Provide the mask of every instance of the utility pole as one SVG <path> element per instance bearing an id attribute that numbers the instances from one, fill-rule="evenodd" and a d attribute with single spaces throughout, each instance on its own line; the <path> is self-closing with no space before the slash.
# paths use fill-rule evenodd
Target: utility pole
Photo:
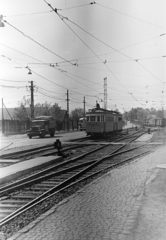
<path id="1" fill-rule="evenodd" d="M 164 119 L 165 114 L 164 113 L 164 105 L 163 96 L 164 98 L 163 93 L 164 95 L 165 82 L 163 84 L 162 99 L 162 114 Z"/>
<path id="2" fill-rule="evenodd" d="M 2 99 L 2 134 L 4 134 L 4 118 L 3 105 L 3 97 Z"/>
<path id="3" fill-rule="evenodd" d="M 107 109 L 107 78 L 104 78 L 104 109 Z"/>
<path id="4" fill-rule="evenodd" d="M 35 119 L 34 118 L 34 91 L 38 92 L 36 91 L 38 90 L 36 86 L 33 85 L 33 81 L 30 82 L 29 80 L 29 82 L 32 84 L 30 86 L 26 86 L 27 90 L 27 91 L 31 93 L 31 102 L 30 106 L 31 110 L 31 120 Z"/>
<path id="5" fill-rule="evenodd" d="M 69 130 L 69 93 L 67 89 L 67 130 Z"/>
<path id="6" fill-rule="evenodd" d="M 31 120 L 35 119 L 34 118 L 34 92 L 33 81 L 31 81 L 31 88 L 30 86 L 31 94 Z"/>
<path id="7" fill-rule="evenodd" d="M 84 102 L 83 100 L 84 106 L 84 118 L 85 116 L 85 102 L 86 104 L 85 99 L 85 95 L 84 97 Z"/>

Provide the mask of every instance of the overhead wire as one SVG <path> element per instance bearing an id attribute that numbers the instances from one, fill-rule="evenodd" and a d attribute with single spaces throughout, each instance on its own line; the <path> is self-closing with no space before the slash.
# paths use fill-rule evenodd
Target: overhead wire
<path id="1" fill-rule="evenodd" d="M 149 77 L 150 77 L 150 76 L 138 74 L 128 73 L 114 71 L 113 72 L 117 74 L 121 74 L 134 76 L 138 76 L 147 77 L 145 78 Z M 92 70 L 101 71 L 106 72 L 110 72 L 107 70 L 105 70 L 97 68 L 86 67 L 80 66 L 78 64 L 78 67 L 87 69 Z"/>
<path id="2" fill-rule="evenodd" d="M 11 62 L 12 60 L 12 59 L 7 57 L 7 60 L 8 58 Z M 4 57 L 6 57 L 5 55 Z M 78 94 L 80 94 L 79 92 Z M 94 97 L 93 95 L 92 97 Z M 57 69 L 56 68 L 56 70 L 57 70 Z M 77 75 L 77 77 L 78 77 L 78 76 Z M 84 94 L 83 93 L 83 95 L 84 95 Z M 89 95 L 88 94 L 88 96 L 89 96 Z"/>
<path id="3" fill-rule="evenodd" d="M 165 33 L 163 34 L 161 34 L 151 38 L 138 42 L 124 47 L 116 50 L 118 50 L 118 51 L 128 48 L 132 47 L 136 45 L 141 44 L 143 43 L 154 39 L 165 35 Z M 81 60 L 93 58 L 96 56 L 88 56 L 90 57 L 86 57 L 69 60 L 72 61 L 77 61 L 77 62 Z M 117 51 L 111 51 L 113 52 L 105 53 L 98 55 L 99 56 L 105 56 L 113 53 Z M 56 64 L 59 64 L 66 63 L 66 61 L 61 61 L 63 62 L 56 62 Z"/>
<path id="4" fill-rule="evenodd" d="M 32 72 L 37 75 L 43 78 L 48 81 L 52 82 L 52 83 L 61 87 L 65 89 L 67 89 L 67 88 L 57 84 L 50 80 L 46 78 L 45 78 L 42 76 L 31 70 L 31 72 Z M 60 69 L 55 68 L 55 66 L 54 65 L 50 65 L 48 66 L 52 67 L 58 71 L 60 71 L 63 75 L 65 71 L 64 71 Z M 5 57 L 9 60 L 14 62 L 12 59 L 5 56 L 3 57 Z M 82 93 L 80 93 L 72 90 L 71 91 L 76 93 L 79 94 L 80 94 Z M 69 76 L 65 74 L 66 76 L 74 80 L 76 79 L 74 79 Z M 23 65 L 19 63 L 16 64 L 19 64 L 21 66 Z M 86 96 L 90 96 L 92 95 L 87 95 L 87 93 Z M 24 67 L 22 68 L 26 68 L 28 67 Z M 86 94 L 82 94 L 83 95 L 85 95 Z M 39 59 L 38 61 L 40 61 Z"/>
<path id="5" fill-rule="evenodd" d="M 71 78 L 71 77 L 66 75 L 66 76 L 74 80 L 76 79 Z M 94 97 L 96 96 L 87 95 L 85 96 L 89 96 Z M 74 92 L 76 93 L 80 95 L 80 93 L 78 92 Z M 15 51 L 17 50 L 13 49 L 11 50 L 15 50 Z M 22 52 L 19 53 L 24 54 Z M 28 55 L 28 57 L 32 57 L 30 56 Z M 41 60 L 35 59 L 39 61 Z M 10 60 L 12 59 L 7 58 Z M 85 95 L 86 94 L 83 94 L 81 95 Z M 50 66 L 50 65 L 49 64 L 49 66 Z M 56 68 L 56 70 L 57 70 L 57 69 Z M 31 69 L 31 71 L 32 71 L 32 70 Z M 34 74 L 34 71 L 33 72 Z M 86 85 L 85 84 L 85 86 L 86 86 Z M 93 90 L 94 90 L 94 89 L 93 88 Z"/>
<path id="6" fill-rule="evenodd" d="M 75 25 L 83 31 L 87 33 L 89 35 L 94 38 L 98 41 L 110 48 L 122 55 L 128 58 L 132 61 L 137 61 L 142 59 L 134 59 L 125 54 L 121 52 L 117 49 L 116 49 L 103 41 L 96 37 L 92 34 L 88 32 L 88 31 L 84 29 L 74 22 L 72 21 L 68 18 L 61 15 L 56 11 L 54 10 L 50 4 L 49 5 L 52 9 L 63 21 L 65 20 L 70 22 Z M 73 29 L 72 30 L 68 24 L 66 25 L 75 33 L 73 34 L 77 35 L 77 38 L 78 36 L 80 40 L 82 41 L 78 35 L 73 31 Z M 166 34 L 166 33 L 162 33 L 164 34 L 161 34 L 157 37 L 165 36 Z M 93 52 L 95 55 L 95 56 L 97 55 Z M 45 0 L 44 1 L 48 4 Z M 86 44 L 85 41 L 84 44 Z M 164 55 L 163 57 L 165 57 Z"/>
<path id="7" fill-rule="evenodd" d="M 0 43 L 2 45 L 10 49 L 12 49 L 12 50 L 17 52 L 28 57 L 37 61 L 40 61 L 41 63 L 45 63 L 29 55 L 17 50 L 2 43 Z"/>
<path id="8" fill-rule="evenodd" d="M 88 88 L 88 89 L 92 89 L 94 91 L 99 92 L 97 91 L 93 88 L 92 88 L 89 86 L 84 84 L 70 76 L 66 75 L 69 73 L 67 72 L 63 72 L 64 75 L 79 83 L 84 86 Z"/>
<path id="9" fill-rule="evenodd" d="M 149 22 L 136 17 L 130 15 L 122 12 L 109 7 L 103 5 L 96 2 L 96 5 L 98 5 L 104 8 L 106 8 L 110 10 L 118 13 L 126 16 L 134 19 L 148 24 L 159 28 L 166 29 L 165 27 L 162 27 L 160 26 Z"/>
<path id="10" fill-rule="evenodd" d="M 71 101 L 75 100 L 74 102 L 81 103 L 83 103 L 83 101 L 76 99 L 71 96 L 70 95 L 70 99 Z M 72 100 L 72 99 L 73 99 L 74 100 Z"/>
<path id="11" fill-rule="evenodd" d="M 9 25 L 13 27 L 20 32 L 25 36 L 29 38 L 34 41 L 33 39 L 28 36 L 27 36 L 22 32 L 10 24 L 6 21 L 5 20 L 3 21 L 9 24 Z M 69 19 L 62 16 L 60 16 L 64 18 L 62 19 L 65 19 L 71 22 L 79 27 L 81 26 L 79 26 L 73 22 L 69 20 Z M 143 65 L 139 63 L 139 64 L 151 74 Z M 95 37 L 95 38 L 104 44 L 106 44 L 104 42 L 100 40 Z M 162 81 L 152 74 L 155 78 L 162 82 Z M 81 29 L 85 31 L 89 34 L 87 31 L 82 28 Z M 165 35 L 163 34 L 159 35 L 161 36 Z M 44 47 L 43 46 L 43 45 L 40 44 L 40 46 Z M 117 51 L 117 50 L 111 47 L 113 49 L 116 51 Z M 59 16 L 61 14 L 59 14 L 56 12 Z M 94 37 L 91 33 L 90 35 Z M 138 58 L 136 61 L 138 62 Z M 69 26 L 68 27 L 72 30 Z M 77 37 L 79 37 L 78 34 Z M 84 44 L 86 44 L 85 41 Z M 86 45 L 87 47 L 89 46 L 87 45 Z M 46 1 L 45 2 L 48 4 Z M 37 43 L 36 40 L 35 42 Z M 120 53 L 119 50 L 118 52 Z M 93 53 L 95 54 L 94 51 Z M 102 61 L 101 58 L 100 60 Z M 50 4 L 49 6 L 51 6 Z"/>
<path id="12" fill-rule="evenodd" d="M 53 99 L 59 100 L 63 100 L 64 102 L 64 99 L 53 96 L 44 92 L 45 91 L 39 90 L 37 91 L 42 94 L 43 94 L 43 95 Z"/>
<path id="13" fill-rule="evenodd" d="M 96 55 L 94 51 L 85 43 L 73 29 L 64 21 L 64 19 L 68 21 L 70 21 L 68 18 L 61 15 L 57 12 L 57 8 L 55 11 L 53 8 L 51 5 L 52 4 L 49 4 L 44 0 L 52 9 L 60 18 L 68 27 L 88 48 L 89 49 L 90 49 L 97 58 L 103 63 L 103 62 L 98 55 Z M 149 73 L 154 77 L 161 82 L 164 82 L 162 81 L 153 74 L 141 64 L 138 61 L 138 59 L 132 59 L 132 58 L 127 56 L 127 55 L 122 53 L 118 51 L 120 54 L 124 55 L 132 60 L 136 62 L 141 66 Z M 119 80 L 106 64 L 107 63 L 104 63 L 109 70 L 116 79 L 125 89 L 135 100 L 136 101 L 141 104 L 135 97 L 132 93 L 130 93 L 127 89 Z M 99 39 L 95 37 L 95 39 L 96 39 L 105 44 L 104 42 L 99 40 Z M 89 33 L 85 30 L 86 32 L 87 33 L 94 37 L 93 35 Z M 78 25 L 71 21 L 72 23 L 79 27 Z M 166 34 L 164 34 L 159 35 L 162 36 Z M 117 51 L 117 50 L 111 47 L 113 49 L 116 51 Z M 84 31 L 84 30 L 82 27 L 81 29 Z M 110 47 L 110 46 L 106 44 L 106 45 Z"/>
<path id="14" fill-rule="evenodd" d="M 122 55 L 128 58 L 132 61 L 135 61 L 137 63 L 143 68 L 150 74 L 154 77 L 161 82 L 164 82 L 162 81 L 152 73 L 139 62 L 137 62 L 141 59 L 134 59 L 123 53 L 109 45 L 104 42 L 87 31 L 81 27 L 77 24 L 70 20 L 68 18 L 61 15 L 54 11 L 72 31 L 77 36 L 97 57 L 102 63 L 106 64 L 106 62 L 104 62 L 100 59 L 98 55 L 95 54 L 93 50 L 89 48 L 89 47 L 78 35 L 64 20 L 68 21 L 75 25 L 79 28 L 85 32 L 89 35 L 97 40 L 108 47 L 113 49 L 116 53 L 117 52 Z M 166 33 L 164 33 L 159 36 L 165 36 L 166 34 Z"/>
<path id="15" fill-rule="evenodd" d="M 157 77 L 152 73 L 144 66 L 137 60 L 136 61 L 137 63 L 151 75 L 159 81 L 163 83 L 165 83 Z"/>
<path id="16" fill-rule="evenodd" d="M 41 12 L 29 13 L 18 14 L 12 15 L 5 15 L 2 17 L 19 17 L 32 15 L 43 14 L 49 13 L 53 11 L 52 10 L 50 11 Z"/>
<path id="17" fill-rule="evenodd" d="M 84 7 L 90 5 L 92 5 L 92 3 L 87 3 L 89 4 L 86 4 L 75 6 L 62 9 L 56 9 L 59 10 L 63 10 L 61 11 L 65 10 L 68 10 L 77 8 Z M 45 0 L 45 2 L 46 2 L 46 1 Z"/>
<path id="18" fill-rule="evenodd" d="M 129 58 L 126 54 L 123 53 L 111 46 L 103 41 L 96 37 L 92 34 L 88 32 L 88 31 L 84 29 L 74 22 L 72 21 L 68 18 L 61 15 L 57 13 L 57 15 L 59 15 L 63 21 L 65 18 L 65 20 L 70 22 L 74 25 L 81 29 L 81 30 L 85 32 L 92 37 L 103 44 L 112 49 L 116 52 L 117 52 L 126 57 Z M 130 58 L 131 60 L 135 60 L 131 58 Z M 67 26 L 69 27 L 68 24 Z"/>
<path id="19" fill-rule="evenodd" d="M 22 34 L 23 36 L 28 38 L 32 41 L 36 43 L 36 44 L 40 46 L 46 50 L 50 52 L 56 56 L 64 60 L 74 66 L 75 65 L 66 59 L 62 57 L 56 53 L 46 47 L 32 38 L 25 34 L 17 28 L 15 27 L 5 20 L 3 20 L 3 21 L 16 30 Z"/>
<path id="20" fill-rule="evenodd" d="M 137 60 L 138 61 L 150 60 L 162 58 L 166 57 L 166 56 L 162 55 L 164 56 L 150 57 L 142 58 L 138 58 L 135 60 L 136 59 L 132 60 L 112 60 L 108 61 L 107 59 L 107 63 L 114 63 L 118 62 L 116 63 L 123 62 L 129 62 L 133 61 L 132 62 Z M 90 65 L 101 64 L 104 62 L 99 61 L 101 62 L 88 62 L 80 63 L 78 64 L 79 59 L 77 59 L 77 67 L 81 67 L 85 65 Z M 31 65 L 44 65 L 45 68 L 45 65 L 50 66 L 50 65 L 54 65 L 56 64 L 56 66 L 59 66 L 60 63 L 55 63 L 56 62 L 48 63 L 37 63 L 29 62 L 26 64 Z M 68 66 L 70 65 L 62 65 L 63 67 Z M 103 55 L 99 55 L 97 56 L 101 56 Z M 69 61 L 73 61 L 75 60 L 71 60 Z M 85 57 L 84 59 L 86 59 Z M 63 63 L 65 63 L 64 61 Z M 94 59 L 94 56 L 93 57 Z"/>
<path id="21" fill-rule="evenodd" d="M 142 60 L 140 61 L 148 60 L 157 59 L 161 58 L 166 57 L 166 56 L 159 56 L 157 57 L 151 57 L 141 58 L 137 58 L 136 60 L 138 61 Z M 108 61 L 107 59 L 107 63 L 111 63 L 114 62 L 112 63 L 116 62 L 114 63 L 119 62 L 117 63 L 122 62 L 129 62 L 133 61 L 131 62 L 135 61 L 135 59 L 133 59 L 129 60 L 112 60 Z M 85 65 L 89 64 L 87 65 L 102 63 L 100 62 L 89 62 L 91 63 L 88 62 L 86 63 L 79 63 L 79 66 Z"/>
<path id="22" fill-rule="evenodd" d="M 131 60 L 136 62 L 137 63 L 143 68 L 150 74 L 158 80 L 163 83 L 163 81 L 161 80 L 152 73 L 145 67 L 139 62 L 137 61 L 140 59 L 133 59 L 125 54 L 121 52 L 116 49 L 105 43 L 101 40 L 90 33 L 81 27 L 77 24 L 70 20 L 68 18 L 61 15 L 57 12 L 57 8 L 56 10 L 50 5 L 52 4 L 49 4 L 44 0 L 61 19 L 68 27 L 88 48 L 89 49 L 90 49 L 97 58 L 103 63 L 103 62 L 99 56 L 86 44 L 72 28 L 64 21 L 64 19 L 70 22 L 75 25 L 88 34 L 92 37 L 94 38 L 105 45 L 111 48 L 115 51 L 123 55 Z M 121 85 L 128 91 L 123 84 L 119 81 L 115 75 L 111 72 Z M 159 35 L 162 36 L 166 35 L 166 33 L 164 33 L 162 34 Z M 105 64 L 109 70 L 110 71 L 111 71 L 106 64 L 105 62 Z"/>
<path id="23" fill-rule="evenodd" d="M 61 94 L 61 95 L 65 93 L 61 93 L 57 92 L 59 93 L 52 91 L 48 90 L 39 86 L 35 84 L 36 87 L 45 91 L 50 92 L 56 94 Z"/>
<path id="24" fill-rule="evenodd" d="M 29 55 L 25 54 L 24 53 L 17 50 L 6 45 L 5 46 L 11 49 L 24 55 L 34 59 L 38 61 L 42 64 L 48 64 L 46 63 L 45 63 L 41 61 L 38 59 L 34 58 Z M 54 65 L 49 63 L 48 66 L 51 67 L 52 67 L 56 69 L 57 70 L 61 70 L 54 67 L 56 66 Z M 76 81 L 78 81 L 74 79 L 69 76 L 65 75 L 68 77 Z M 8 59 L 10 60 L 9 57 Z M 2 45 L 4 45 L 3 43 Z M 1 44 L 1 43 L 0 42 L 0 44 Z M 63 70 L 63 72 L 64 72 L 64 71 Z M 79 83 L 80 83 L 80 82 L 79 81 Z M 82 83 L 81 82 L 81 84 L 82 84 Z M 83 83 L 83 85 L 84 85 L 84 84 Z M 93 90 L 94 90 L 94 89 L 93 88 Z"/>
<path id="25" fill-rule="evenodd" d="M 101 58 L 84 42 L 86 41 L 83 41 L 75 31 L 63 20 L 66 19 L 68 20 L 69 19 L 64 17 L 58 13 L 57 14 L 57 10 L 55 10 L 54 9 L 51 5 L 52 4 L 49 4 L 44 0 L 48 5 L 48 6 L 52 8 L 52 10 L 54 10 L 54 11 L 57 15 L 65 24 L 66 26 L 67 24 L 68 28 L 70 28 L 73 33 L 84 43 L 91 52 L 93 52 L 94 55 L 102 62 L 103 62 Z M 130 95 L 131 93 L 131 95 L 135 100 L 136 101 L 140 104 L 142 105 L 133 95 L 133 94 L 128 91 L 126 87 L 122 84 L 112 71 L 110 69 L 107 65 L 108 64 L 104 63 L 107 68 L 114 77 L 123 87 Z"/>
<path id="26" fill-rule="evenodd" d="M 161 36 L 162 35 L 164 34 L 159 34 L 161 35 L 158 35 L 154 37 L 138 42 L 122 48 L 118 49 L 118 51 L 128 48 L 132 47 L 132 46 L 136 45 L 152 40 Z M 77 62 L 78 64 L 78 61 L 86 59 L 94 58 L 95 57 L 94 55 L 92 56 L 79 58 L 70 60 L 69 61 L 73 62 Z M 105 56 L 113 53 L 116 51 L 111 51 L 113 52 L 105 53 L 98 55 L 99 56 Z M 62 64 L 67 62 L 65 61 L 60 61 L 62 62 L 51 63 L 54 64 L 58 64 L 56 65 Z M 30 64 L 36 64 L 34 63 L 27 63 Z M 48 64 L 50 63 L 46 63 L 44 64 Z M 67 65 L 66 65 L 64 66 L 69 66 Z M 163 55 L 162 57 L 164 57 Z"/>
<path id="27" fill-rule="evenodd" d="M 26 81 L 22 81 L 10 80 L 4 79 L 0 79 L 0 81 L 4 81 L 13 82 L 28 82 Z"/>
<path id="28" fill-rule="evenodd" d="M 26 88 L 26 86 L 14 86 L 4 85 L 0 85 L 0 87 L 9 88 L 18 88 L 16 89 L 22 88 Z"/>
<path id="29" fill-rule="evenodd" d="M 101 84 L 97 83 L 85 78 L 79 76 L 75 74 L 71 73 L 67 71 L 68 74 L 75 76 L 81 79 L 85 80 L 89 82 L 91 82 L 97 85 L 101 86 L 102 85 L 103 87 L 103 84 Z M 127 93 L 120 90 L 115 89 L 111 87 L 110 89 L 116 91 L 125 93 Z M 108 89 L 109 89 L 109 88 L 108 87 Z"/>
<path id="30" fill-rule="evenodd" d="M 152 40 L 165 35 L 166 33 L 164 33 L 159 35 L 158 35 L 154 37 L 141 41 L 137 43 L 132 44 L 122 48 L 118 49 L 120 52 L 120 50 L 124 50 L 124 49 L 132 47 L 136 45 L 141 44 L 148 41 Z"/>
<path id="31" fill-rule="evenodd" d="M 69 74 L 77 77 L 81 79 L 85 80 L 89 82 L 91 82 L 97 85 L 100 85 L 101 87 L 102 84 L 97 83 L 85 78 L 79 76 L 75 74 L 70 73 L 69 71 L 64 71 L 68 74 L 65 75 Z M 120 90 L 114 89 L 111 87 L 111 90 L 115 90 L 116 91 L 126 93 Z M 137 74 L 132 74 L 122 73 L 118 73 L 121 74 L 134 75 L 135 75 Z M 73 78 L 72 79 L 76 81 L 78 81 Z M 138 76 L 142 76 L 143 75 L 136 75 Z M 148 76 L 143 76 L 145 77 L 146 77 Z M 95 70 L 97 70 L 96 68 Z M 88 87 L 89 89 L 89 86 Z"/>
<path id="32" fill-rule="evenodd" d="M 28 55 L 23 53 L 8 46 L 4 44 L 0 43 L 0 44 L 5 46 L 13 50 L 25 55 L 26 56 L 30 57 L 38 61 L 39 61 L 39 60 Z M 153 74 L 141 64 L 139 62 L 139 66 L 140 65 L 149 73 L 154 77 L 161 82 L 164 82 L 162 81 Z M 161 36 L 164 36 L 166 34 L 161 34 L 157 37 Z M 138 61 L 140 59 L 137 59 L 137 63 Z M 69 60 L 72 61 L 76 61 L 74 60 Z M 166 57 L 166 56 L 162 56 L 162 57 Z M 46 64 L 44 62 L 41 63 Z M 80 67 L 80 64 L 79 65 Z"/>
<path id="33" fill-rule="evenodd" d="M 62 88 L 67 90 L 68 88 L 56 83 L 41 75 L 32 70 L 31 71 L 31 72 L 40 77 L 46 80 L 47 81 L 48 81 Z M 73 90 L 69 90 L 77 94 L 86 96 L 90 96 L 92 95 L 84 94 Z M 60 73 L 65 74 L 63 72 Z"/>

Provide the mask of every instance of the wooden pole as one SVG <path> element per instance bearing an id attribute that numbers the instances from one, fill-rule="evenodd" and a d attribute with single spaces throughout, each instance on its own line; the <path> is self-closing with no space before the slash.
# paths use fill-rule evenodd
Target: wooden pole
<path id="1" fill-rule="evenodd" d="M 4 118 L 3 105 L 3 97 L 2 99 L 2 134 L 4 134 Z"/>

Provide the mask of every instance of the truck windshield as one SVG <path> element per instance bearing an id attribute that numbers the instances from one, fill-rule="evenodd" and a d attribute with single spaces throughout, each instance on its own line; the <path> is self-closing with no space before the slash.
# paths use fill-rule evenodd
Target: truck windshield
<path id="1" fill-rule="evenodd" d="M 45 122 L 43 121 L 34 121 L 36 122 L 32 122 L 32 126 L 41 126 L 45 125 Z"/>

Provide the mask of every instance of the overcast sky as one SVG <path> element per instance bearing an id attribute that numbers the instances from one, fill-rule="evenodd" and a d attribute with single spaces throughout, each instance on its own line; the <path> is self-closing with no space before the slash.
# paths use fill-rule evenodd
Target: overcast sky
<path id="1" fill-rule="evenodd" d="M 62 109 L 66 109 L 67 103 L 65 98 L 68 89 L 70 102 L 69 107 L 70 111 L 76 108 L 83 107 L 83 100 L 85 95 L 86 109 L 87 110 L 95 105 L 96 101 L 101 102 L 104 98 L 104 78 L 107 78 L 107 108 L 112 109 L 118 108 L 121 112 L 137 107 L 149 108 L 154 107 L 160 109 L 165 106 L 166 94 L 166 34 L 166 0 L 98 0 L 93 4 L 87 0 L 47 0 L 47 4 L 44 0 L 0 0 L 0 15 L 3 15 L 5 27 L 0 28 L 0 93 L 6 107 L 16 107 L 18 102 L 22 100 L 23 96 L 30 99 L 30 95 L 26 86 L 30 86 L 30 81 L 34 82 L 35 88 L 34 99 L 35 103 L 41 103 L 48 102 L 53 104 L 57 103 Z M 28 74 L 28 68 L 31 70 L 32 74 Z M 52 10 L 52 8 L 57 9 L 57 12 Z"/>

